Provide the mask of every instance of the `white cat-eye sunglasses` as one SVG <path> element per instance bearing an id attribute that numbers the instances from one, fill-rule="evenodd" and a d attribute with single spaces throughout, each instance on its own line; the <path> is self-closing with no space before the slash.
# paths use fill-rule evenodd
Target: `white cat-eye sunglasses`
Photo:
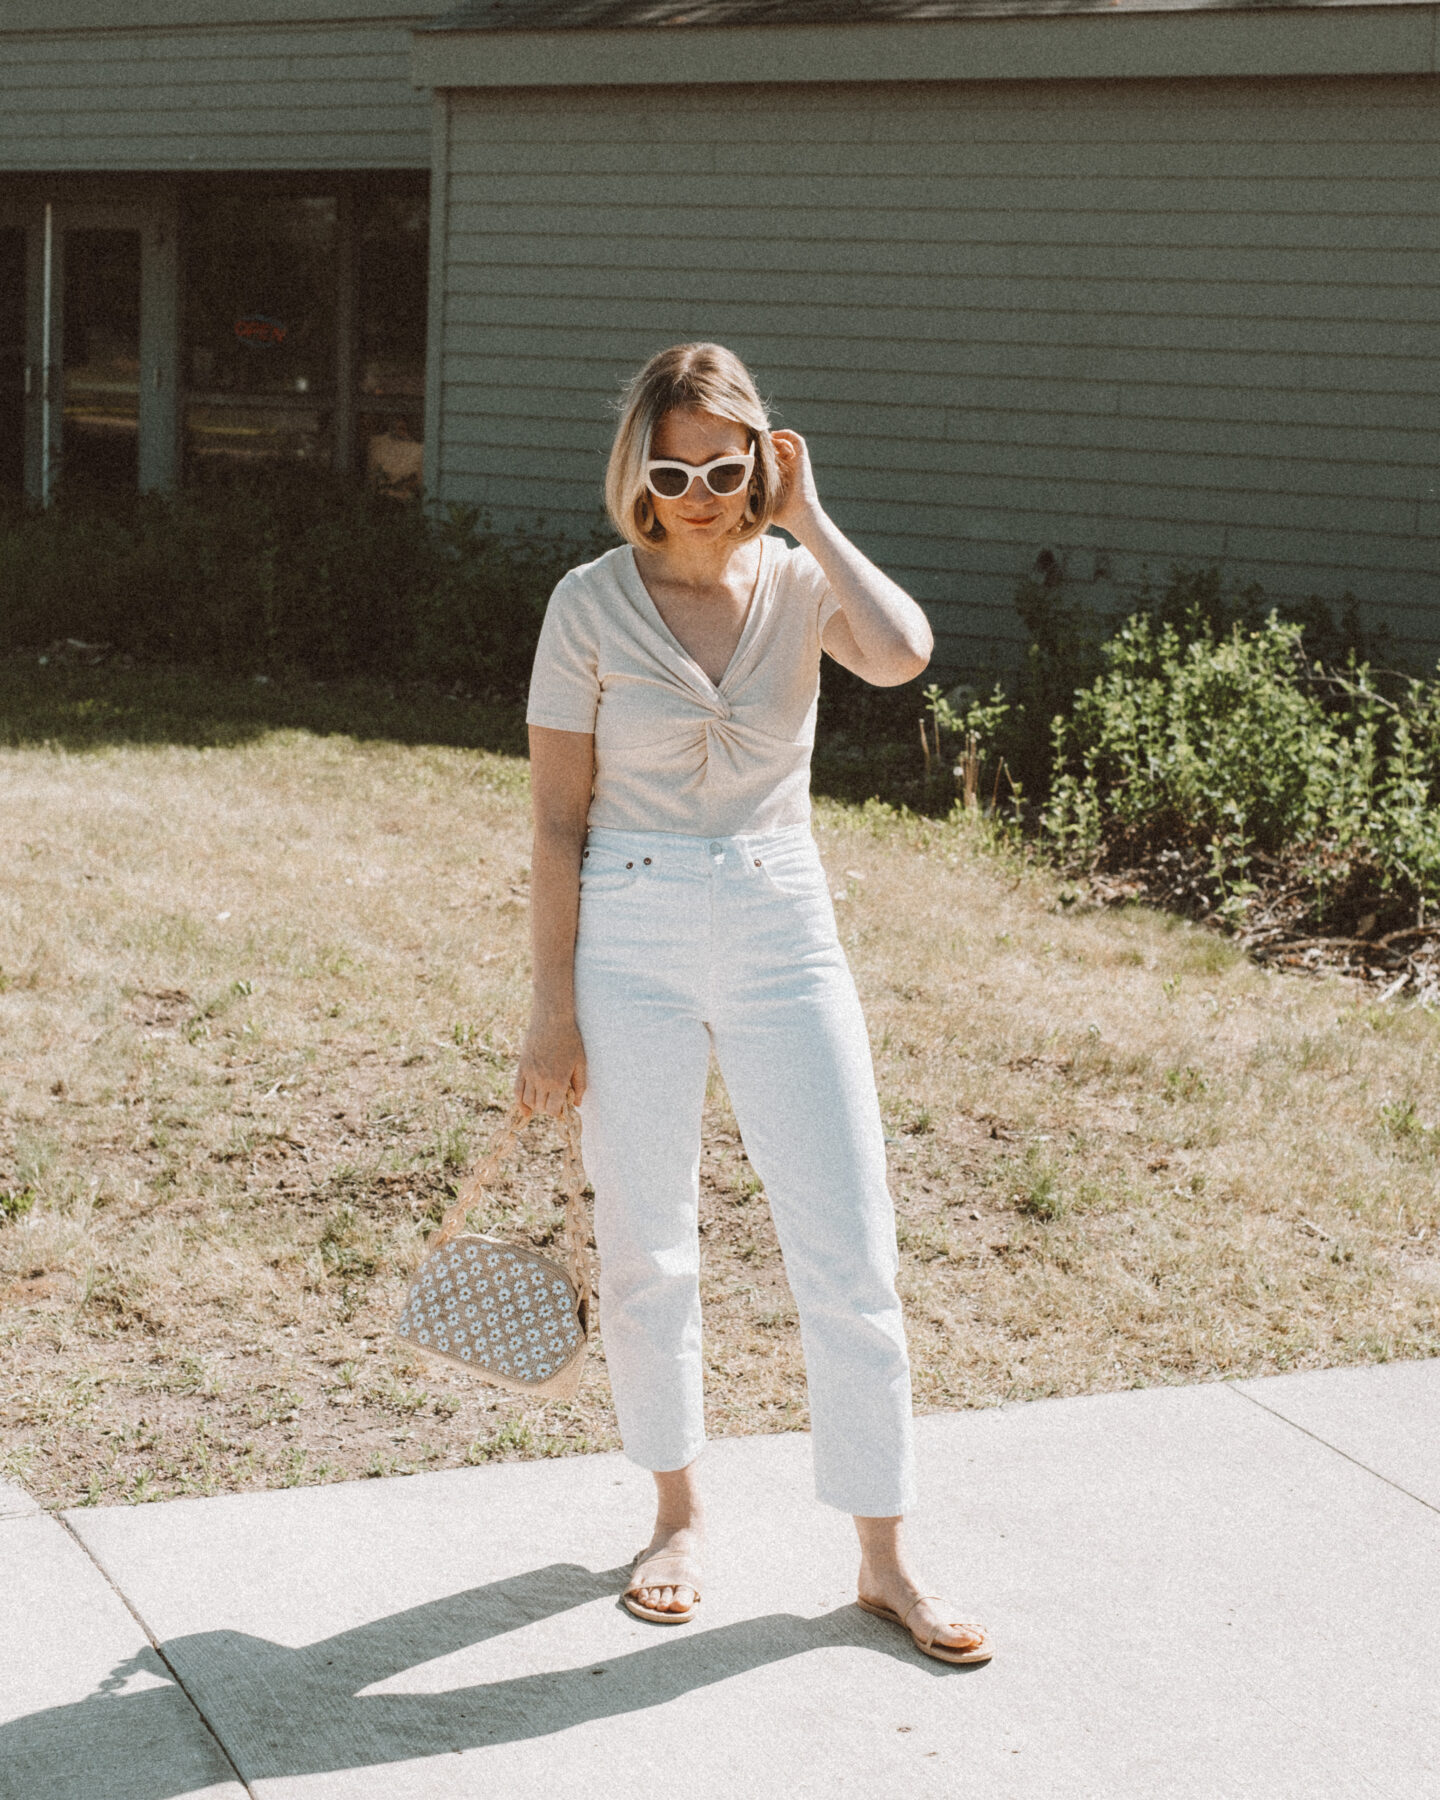
<path id="1" fill-rule="evenodd" d="M 673 500 L 684 496 L 695 478 L 700 478 L 709 491 L 718 497 L 729 497 L 740 491 L 748 481 L 755 461 L 755 450 L 751 449 L 742 455 L 728 454 L 697 466 L 674 460 L 656 459 L 646 462 L 645 486 L 655 496 Z"/>

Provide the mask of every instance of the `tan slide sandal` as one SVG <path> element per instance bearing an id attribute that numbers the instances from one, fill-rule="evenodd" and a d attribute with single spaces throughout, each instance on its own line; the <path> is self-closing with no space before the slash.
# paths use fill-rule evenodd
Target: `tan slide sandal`
<path id="1" fill-rule="evenodd" d="M 923 1654 L 949 1664 L 977 1664 L 990 1660 L 993 1653 L 987 1642 L 984 1628 L 974 1622 L 948 1621 L 941 1627 L 978 1636 L 979 1642 L 967 1648 L 961 1649 L 935 1643 L 933 1635 L 927 1639 L 908 1626 L 909 1615 L 924 1601 L 942 1599 L 938 1594 L 918 1595 L 902 1615 L 889 1607 L 857 1596 L 857 1604 L 867 1612 L 898 1624 L 909 1632 L 915 1645 Z"/>
<path id="2" fill-rule="evenodd" d="M 636 1558 L 630 1583 L 622 1596 L 623 1605 L 634 1615 L 646 1621 L 662 1624 L 681 1624 L 693 1618 L 701 1597 L 698 1568 L 689 1556 L 678 1553 L 660 1553 L 645 1559 L 643 1550 Z M 689 1607 L 682 1611 L 662 1611 L 645 1606 L 635 1597 L 641 1590 L 666 1587 L 690 1589 L 694 1597 Z"/>

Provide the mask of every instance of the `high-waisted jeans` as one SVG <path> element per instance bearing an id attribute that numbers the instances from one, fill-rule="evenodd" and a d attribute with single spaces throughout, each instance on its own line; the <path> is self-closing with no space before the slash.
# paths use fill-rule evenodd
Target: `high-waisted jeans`
<path id="1" fill-rule="evenodd" d="M 706 838 L 595 828 L 588 835 L 582 868 L 575 970 L 577 1019 L 586 1051 L 588 1084 L 581 1108 L 585 1167 L 595 1192 L 602 1331 L 625 1453 L 642 1466 L 659 1472 L 688 1465 L 704 1444 L 697 1210 L 702 1111 L 710 1050 L 713 1045 L 751 1163 L 765 1186 L 798 1312 L 806 1366 L 818 1498 L 846 1512 L 871 1516 L 899 1515 L 914 1504 L 910 1376 L 896 1277 L 898 1257 L 882 1130 L 865 1022 L 836 928 L 826 877 L 808 826 L 743 837 Z"/>

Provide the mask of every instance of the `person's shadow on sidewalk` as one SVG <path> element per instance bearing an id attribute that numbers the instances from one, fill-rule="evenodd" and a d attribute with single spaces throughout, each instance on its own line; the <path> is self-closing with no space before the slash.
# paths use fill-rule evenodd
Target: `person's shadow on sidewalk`
<path id="1" fill-rule="evenodd" d="M 640 1650 L 576 1667 L 424 1695 L 360 1693 L 403 1671 L 620 1591 L 629 1569 L 595 1572 L 570 1564 L 555 1564 L 407 1610 L 296 1649 L 228 1629 L 166 1641 L 165 1655 L 247 1782 L 364 1767 L 541 1737 L 586 1722 L 661 1705 L 689 1692 L 816 1648 L 851 1645 L 902 1659 L 936 1676 L 956 1671 L 921 1655 L 892 1627 L 848 1604 L 812 1619 L 781 1612 L 701 1631 L 655 1627 L 666 1636 Z M 0 1724 L 0 1794 L 42 1800 L 163 1800 L 194 1789 L 195 1753 L 175 1748 L 196 1735 L 179 1716 L 185 1709 L 159 1657 L 148 1648 L 115 1668 L 93 1696 Z M 116 1692 L 140 1672 L 166 1677 L 166 1685 Z"/>

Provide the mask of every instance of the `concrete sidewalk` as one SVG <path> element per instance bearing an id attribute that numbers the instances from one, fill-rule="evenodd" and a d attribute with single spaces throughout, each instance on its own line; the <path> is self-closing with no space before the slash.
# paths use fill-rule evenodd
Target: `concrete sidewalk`
<path id="1" fill-rule="evenodd" d="M 712 1523 L 708 1590 L 693 1625 L 644 1626 L 616 1604 L 627 1561 L 647 1535 L 648 1477 L 617 1456 L 498 1466 L 390 1480 L 43 1516 L 12 1491 L 0 1497 L 0 1794 L 8 1800 L 241 1800 L 396 1800 L 622 1794 L 700 1800 L 971 1795 L 1025 1800 L 1312 1800 L 1318 1795 L 1434 1800 L 1440 1793 L 1440 1360 L 1236 1383 L 1145 1390 L 921 1419 L 922 1492 L 911 1535 L 926 1576 L 992 1631 L 997 1655 L 989 1667 L 953 1670 L 918 1656 L 898 1630 L 855 1609 L 852 1528 L 811 1500 L 808 1440 L 798 1435 L 717 1442 L 706 1452 Z"/>

